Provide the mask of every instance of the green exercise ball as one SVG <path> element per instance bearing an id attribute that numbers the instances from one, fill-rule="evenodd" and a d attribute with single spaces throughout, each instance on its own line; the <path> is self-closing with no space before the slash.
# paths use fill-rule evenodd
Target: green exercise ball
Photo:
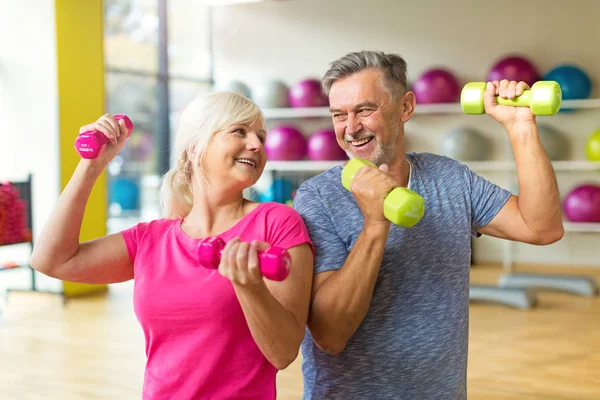
<path id="1" fill-rule="evenodd" d="M 600 161 L 600 128 L 591 134 L 586 143 L 586 155 L 589 161 Z"/>

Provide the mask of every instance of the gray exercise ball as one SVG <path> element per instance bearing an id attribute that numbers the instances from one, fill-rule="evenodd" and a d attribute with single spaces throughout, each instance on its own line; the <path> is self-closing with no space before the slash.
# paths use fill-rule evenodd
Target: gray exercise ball
<path id="1" fill-rule="evenodd" d="M 468 127 L 457 127 L 446 133 L 440 144 L 440 150 L 441 154 L 457 160 L 468 161 L 482 161 L 487 159 L 490 149 L 490 145 L 488 139 L 475 129 Z"/>
<path id="2" fill-rule="evenodd" d="M 568 159 L 568 152 L 569 142 L 565 136 L 556 129 L 546 124 L 539 124 L 538 127 L 539 137 L 543 147 L 547 154 L 550 160 L 563 160 Z"/>
<path id="3" fill-rule="evenodd" d="M 238 80 L 230 80 L 226 82 L 220 82 L 215 86 L 214 91 L 221 92 L 233 92 L 238 93 L 250 99 L 251 99 L 251 91 L 249 87 L 244 83 Z"/>
<path id="4" fill-rule="evenodd" d="M 284 83 L 277 80 L 271 80 L 255 86 L 252 92 L 252 99 L 260 108 L 286 108 L 290 106 L 289 101 L 289 87 Z"/>

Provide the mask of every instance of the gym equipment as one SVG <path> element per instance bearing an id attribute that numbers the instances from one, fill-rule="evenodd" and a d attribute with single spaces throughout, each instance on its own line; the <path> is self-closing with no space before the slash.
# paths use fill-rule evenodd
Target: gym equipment
<path id="1" fill-rule="evenodd" d="M 460 86 L 457 79 L 449 70 L 443 69 L 430 69 L 421 74 L 413 83 L 412 88 L 418 103 L 422 104 L 443 103 L 450 103 L 458 101 L 460 93 Z"/>
<path id="2" fill-rule="evenodd" d="M 337 142 L 335 131 L 330 129 L 322 129 L 312 134 L 308 139 L 307 152 L 309 159 L 315 161 L 331 161 L 344 160 L 348 159 L 347 155 Z"/>
<path id="3" fill-rule="evenodd" d="M 75 148 L 81 157 L 85 159 L 95 159 L 102 153 L 109 140 L 103 133 L 97 130 L 91 130 L 79 134 L 75 142 Z M 117 120 L 124 119 L 128 134 L 127 138 L 129 138 L 134 127 L 133 122 L 126 115 L 118 114 L 113 116 Z"/>
<path id="4" fill-rule="evenodd" d="M 555 115 L 560 109 L 562 98 L 561 86 L 556 81 L 537 81 L 530 89 L 526 90 L 519 96 L 513 99 L 509 99 L 496 96 L 497 103 L 502 105 L 520 107 L 530 107 L 533 114 L 541 116 L 548 116 Z M 463 88 L 461 94 L 461 105 L 462 109 L 465 114 L 485 114 L 484 99 L 484 94 L 487 82 L 469 82 Z"/>
<path id="5" fill-rule="evenodd" d="M 584 70 L 574 65 L 565 64 L 554 67 L 544 75 L 543 80 L 550 81 L 556 81 L 560 85 L 562 92 L 562 96 L 564 100 L 586 99 L 590 97 L 592 87 L 592 83 L 590 78 Z"/>
<path id="6" fill-rule="evenodd" d="M 294 126 L 290 125 L 279 125 L 269 131 L 264 145 L 268 159 L 273 160 L 287 161 L 294 160 L 301 160 L 305 158 L 306 154 L 307 141 L 301 131 Z"/>
<path id="7" fill-rule="evenodd" d="M 251 95 L 252 93 L 249 87 L 244 83 L 238 80 L 230 80 L 228 81 L 219 83 L 214 87 L 214 91 L 223 92 L 232 92 L 240 94 L 251 100 Z"/>
<path id="8" fill-rule="evenodd" d="M 290 91 L 286 84 L 280 81 L 275 80 L 271 80 L 255 87 L 252 92 L 252 99 L 260 108 L 285 108 L 289 107 L 289 93 Z"/>
<path id="9" fill-rule="evenodd" d="M 123 178 L 118 178 L 113 181 L 110 186 L 110 204 L 118 204 L 121 211 L 138 210 L 140 193 L 139 185 L 131 179 Z"/>
<path id="10" fill-rule="evenodd" d="M 600 161 L 600 128 L 593 133 L 589 137 L 586 142 L 586 155 L 589 161 Z"/>
<path id="11" fill-rule="evenodd" d="M 566 217 L 573 222 L 577 222 L 600 223 L 600 185 L 588 184 L 584 184 L 576 187 L 567 194 L 563 202 L 563 209 Z"/>
<path id="12" fill-rule="evenodd" d="M 397 225 L 409 228 L 413 226 L 420 221 L 424 214 L 425 207 L 423 198 L 415 192 L 407 188 L 397 187 L 390 192 L 386 197 L 384 201 L 384 215 L 388 220 Z M 367 160 L 355 158 L 347 163 L 342 171 L 342 185 L 349 191 L 353 178 L 360 168 L 367 165 L 377 168 L 375 164 Z"/>
<path id="13" fill-rule="evenodd" d="M 291 256 L 287 250 L 279 247 L 271 247 L 264 251 L 259 252 L 258 256 L 260 265 L 261 274 L 268 279 L 276 281 L 283 281 L 289 274 L 291 263 Z M 221 259 L 221 255 L 225 245 L 224 240 L 218 237 L 210 237 L 201 240 L 198 247 L 198 259 L 201 266 L 212 269 L 217 269 Z"/>
<path id="14" fill-rule="evenodd" d="M 599 292 L 594 277 L 576 276 L 548 275 L 517 273 L 510 273 L 502 276 L 499 281 L 499 287 L 509 289 L 521 289 L 525 288 L 534 290 L 555 291 L 561 291 L 579 295 L 586 297 L 594 297 Z"/>
<path id="15" fill-rule="evenodd" d="M 291 86 L 289 94 L 289 102 L 292 108 L 313 107 L 324 107 L 329 106 L 329 99 L 323 94 L 320 81 L 315 79 L 305 79 Z"/>
<path id="16" fill-rule="evenodd" d="M 527 83 L 530 87 L 541 78 L 538 71 L 531 61 L 522 56 L 516 55 L 509 55 L 496 61 L 489 71 L 487 78 L 488 81 L 500 81 L 504 79 L 517 82 L 522 81 Z"/>
<path id="17" fill-rule="evenodd" d="M 550 160 L 555 161 L 568 159 L 569 140 L 552 126 L 545 124 L 538 124 L 538 130 L 540 141 Z"/>
<path id="18" fill-rule="evenodd" d="M 24 200 L 20 198 L 19 190 L 10 182 L 0 184 L 0 245 L 23 243 L 31 241 L 32 237 L 31 231 L 28 227 L 27 220 L 27 206 Z"/>
<path id="19" fill-rule="evenodd" d="M 454 159 L 462 161 L 482 161 L 487 159 L 490 149 L 489 140 L 478 131 L 473 128 L 467 127 L 458 127 L 449 131 L 442 139 L 440 146 L 440 150 L 441 154 Z"/>
<path id="20" fill-rule="evenodd" d="M 267 190 L 259 193 L 258 202 L 273 202 L 284 203 L 289 200 L 292 199 L 294 188 L 292 184 L 289 180 L 281 178 L 275 178 L 272 183 Z"/>
<path id="21" fill-rule="evenodd" d="M 535 289 L 521 288 L 506 288 L 487 285 L 470 285 L 469 300 L 473 301 L 492 302 L 519 309 L 529 309 L 535 307 L 537 304 Z"/>

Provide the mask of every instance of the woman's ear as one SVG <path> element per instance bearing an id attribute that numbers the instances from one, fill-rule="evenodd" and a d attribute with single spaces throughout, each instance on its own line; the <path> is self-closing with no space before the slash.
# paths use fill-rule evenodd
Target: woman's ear
<path id="1" fill-rule="evenodd" d="M 411 118 L 414 113 L 415 108 L 416 104 L 416 98 L 415 94 L 411 91 L 407 91 L 403 96 L 400 102 L 400 109 L 403 123 L 406 123 Z"/>

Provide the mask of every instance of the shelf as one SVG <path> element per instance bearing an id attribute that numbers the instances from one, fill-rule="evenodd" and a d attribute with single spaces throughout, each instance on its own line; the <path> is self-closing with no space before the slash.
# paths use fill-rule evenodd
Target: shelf
<path id="1" fill-rule="evenodd" d="M 268 161 L 265 167 L 265 171 L 284 171 L 307 172 L 323 172 L 335 166 L 343 164 L 346 160 L 338 161 L 316 161 L 305 160 L 301 161 Z M 464 161 L 462 162 L 474 171 L 516 171 L 516 165 L 514 161 Z M 582 161 L 552 161 L 555 171 L 596 171 L 600 172 L 600 162 Z"/>
<path id="2" fill-rule="evenodd" d="M 473 170 L 476 171 L 516 171 L 516 165 L 514 161 L 464 161 L 463 163 Z M 552 164 L 555 171 L 600 171 L 600 162 L 595 162 L 582 160 L 580 161 L 553 161 Z"/>
<path id="3" fill-rule="evenodd" d="M 565 232 L 600 232 L 600 223 L 580 223 L 568 222 L 564 221 L 563 225 Z"/>
<path id="4" fill-rule="evenodd" d="M 322 172 L 339 165 L 343 164 L 346 160 L 338 161 L 318 161 L 305 160 L 301 161 L 267 161 L 265 168 L 265 171 L 283 171 L 306 172 Z"/>
<path id="5" fill-rule="evenodd" d="M 280 108 L 262 109 L 266 119 L 285 119 L 308 118 L 331 118 L 330 112 L 328 107 L 310 107 L 306 108 Z M 415 114 L 464 114 L 459 103 L 443 103 L 439 104 L 417 104 L 415 110 Z M 600 109 L 600 99 L 583 99 L 581 100 L 566 100 L 562 102 L 561 109 Z"/>

